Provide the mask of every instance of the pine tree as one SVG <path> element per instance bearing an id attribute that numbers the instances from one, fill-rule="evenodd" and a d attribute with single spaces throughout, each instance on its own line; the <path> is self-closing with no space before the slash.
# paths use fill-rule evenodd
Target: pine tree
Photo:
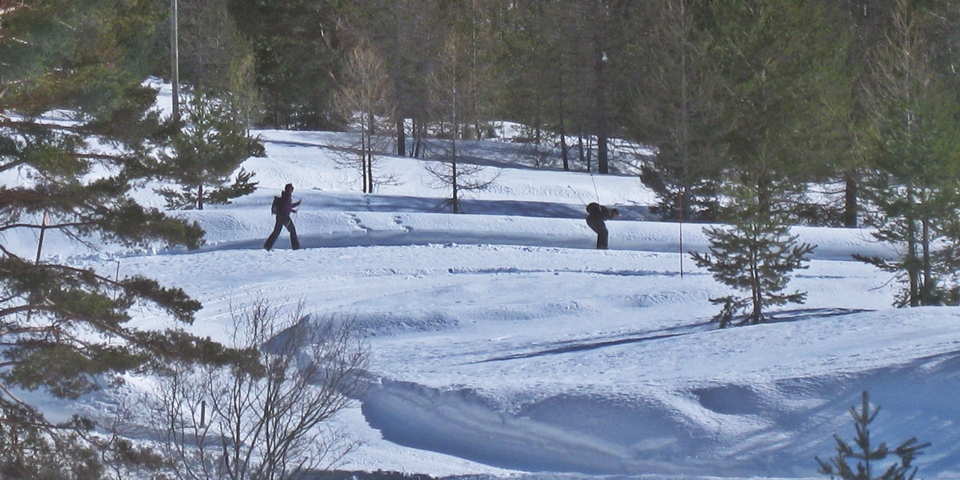
<path id="1" fill-rule="evenodd" d="M 742 181 L 730 188 L 729 195 L 734 203 L 727 208 L 733 216 L 730 227 L 709 227 L 704 230 L 710 239 L 709 254 L 692 253 L 698 266 L 707 268 L 716 280 L 749 295 L 740 297 L 734 295 L 710 299 L 715 304 L 723 304 L 723 309 L 714 319 L 722 329 L 732 323 L 745 324 L 757 324 L 765 321 L 768 307 L 790 303 L 803 303 L 806 294 L 802 292 L 782 293 L 789 281 L 789 273 L 802 267 L 807 255 L 813 251 L 814 246 L 799 242 L 797 235 L 790 235 L 783 211 L 771 210 L 768 204 L 757 200 L 780 190 L 774 186 L 767 184 L 764 192 L 759 191 L 754 182 Z M 767 198 L 772 203 L 776 203 L 777 198 Z"/>
<path id="2" fill-rule="evenodd" d="M 105 241 L 134 247 L 156 245 L 199 247 L 203 233 L 199 225 L 167 217 L 160 211 L 137 204 L 130 194 L 132 187 L 153 173 L 155 159 L 149 154 L 162 145 L 163 131 L 156 113 L 148 113 L 157 93 L 141 84 L 146 75 L 142 58 L 159 15 L 154 1 L 47 0 L 6 3 L 0 10 L 0 57 L 5 61 L 0 73 L 0 172 L 5 180 L 0 186 L 0 308 L 0 341 L 4 346 L 0 368 L 0 477 L 96 478 L 96 469 L 73 433 L 93 426 L 82 420 L 55 427 L 16 391 L 43 389 L 57 397 L 74 398 L 112 383 L 116 373 L 141 370 L 170 358 L 224 360 L 225 351 L 217 344 L 188 335 L 176 328 L 161 331 L 143 330 L 131 325 L 130 308 L 137 303 L 151 305 L 181 324 L 189 324 L 200 305 L 178 288 L 169 288 L 143 276 L 116 278 L 96 271 L 62 264 L 36 250 L 7 241 L 31 232 L 66 235 L 80 243 Z M 50 112 L 71 112 L 68 117 Z"/>
<path id="3" fill-rule="evenodd" d="M 798 2 L 791 0 L 730 0 L 710 2 L 706 29 L 710 31 L 712 51 L 719 65 L 723 93 L 718 100 L 725 110 L 720 116 L 725 124 L 718 154 L 722 155 L 721 172 L 763 172 L 762 182 L 776 183 L 787 182 L 799 186 L 813 179 L 817 170 L 822 170 L 820 158 L 834 158 L 830 143 L 823 140 L 835 135 L 841 117 L 832 112 L 850 90 L 837 87 L 848 82 L 842 71 L 846 43 L 844 35 L 838 35 L 828 16 L 831 12 L 822 2 Z M 793 205 L 803 204 L 802 190 L 797 192 Z"/>
<path id="4" fill-rule="evenodd" d="M 892 450 L 884 443 L 873 445 L 869 426 L 875 419 L 881 408 L 877 407 L 871 411 L 868 392 L 864 391 L 862 395 L 862 402 L 859 411 L 855 407 L 851 407 L 850 414 L 854 421 L 856 433 L 853 446 L 849 444 L 837 435 L 833 435 L 837 445 L 837 456 L 825 461 L 815 458 L 820 467 L 819 472 L 843 480 L 913 480 L 918 470 L 913 465 L 913 461 L 930 443 L 919 444 L 916 438 L 909 439 Z M 899 460 L 882 470 L 883 461 L 892 455 Z M 856 461 L 856 471 L 850 464 L 851 460 Z M 873 475 L 882 471 L 877 477 Z"/>
<path id="5" fill-rule="evenodd" d="M 713 50 L 718 57 L 724 90 L 720 100 L 725 110 L 721 117 L 731 119 L 720 144 L 729 192 L 721 212 L 731 224 L 730 228 L 710 228 L 706 230 L 711 240 L 710 255 L 693 255 L 698 264 L 709 269 L 718 281 L 749 294 L 746 298 L 734 296 L 711 299 L 725 308 L 716 318 L 722 327 L 737 319 L 742 323 L 758 323 L 765 320 L 765 311 L 769 306 L 803 302 L 806 294 L 799 292 L 783 294 L 791 271 L 800 268 L 813 247 L 789 235 L 789 225 L 797 220 L 791 209 L 804 196 L 807 161 L 818 152 L 812 147 L 830 122 L 822 122 L 825 107 L 831 103 L 824 98 L 825 85 L 835 78 L 831 73 L 837 64 L 835 44 L 821 40 L 830 36 L 823 7 L 815 3 L 786 0 L 731 0 L 710 2 L 706 28 L 711 32 Z"/>
<path id="6" fill-rule="evenodd" d="M 251 181 L 253 174 L 243 169 L 237 170 L 241 163 L 251 156 L 265 156 L 265 150 L 258 138 L 251 137 L 237 110 L 232 107 L 229 96 L 219 99 L 196 93 L 185 109 L 185 125 L 174 137 L 171 143 L 172 153 L 166 154 L 159 167 L 161 177 L 170 178 L 182 187 L 180 192 L 167 187 L 157 190 L 166 200 L 168 208 L 203 209 L 205 204 L 227 204 L 233 198 L 249 194 L 255 191 L 257 183 Z M 232 184 L 226 185 L 233 173 L 237 171 Z"/>
<path id="7" fill-rule="evenodd" d="M 719 213 L 718 198 L 720 174 L 720 156 L 725 125 L 733 124 L 723 116 L 728 113 L 719 104 L 722 83 L 717 62 L 712 54 L 713 38 L 708 30 L 701 28 L 703 12 L 686 0 L 653 2 L 644 53 L 648 60 L 638 65 L 640 84 L 630 125 L 635 137 L 656 146 L 657 152 L 650 162 L 642 167 L 640 179 L 657 194 L 658 204 L 650 209 L 664 220 L 713 221 Z"/>
<path id="8" fill-rule="evenodd" d="M 257 83 L 265 110 L 263 122 L 278 128 L 305 128 L 328 129 L 337 127 L 338 123 L 332 114 L 332 99 L 342 57 L 340 34 L 343 8 L 339 0 L 291 0 L 280 2 L 269 0 L 229 0 L 229 9 L 237 23 L 239 30 L 251 38 L 256 58 Z"/>
<path id="9" fill-rule="evenodd" d="M 231 78 L 253 54 L 252 46 L 249 41 L 239 30 L 228 10 L 228 0 L 178 0 L 178 29 L 179 67 L 180 81 L 204 92 L 225 92 L 240 93 L 233 89 Z"/>
<path id="10" fill-rule="evenodd" d="M 918 1 L 898 0 L 886 40 L 874 53 L 871 65 L 873 78 L 865 93 L 870 123 L 864 135 L 868 143 L 868 154 L 874 171 L 865 183 L 865 197 L 877 206 L 878 214 L 872 223 L 877 227 L 876 239 L 895 245 L 903 252 L 900 258 L 892 261 L 880 258 L 856 257 L 884 270 L 897 274 L 906 286 L 895 302 L 899 306 L 918 306 L 954 303 L 955 292 L 950 292 L 942 282 L 957 260 L 941 255 L 955 252 L 960 240 L 953 233 L 952 223 L 960 204 L 956 189 L 960 176 L 960 163 L 957 153 L 960 149 L 960 103 L 946 77 L 937 70 L 924 23 L 939 16 L 926 15 Z M 946 244 L 948 248 L 941 250 L 938 243 Z"/>

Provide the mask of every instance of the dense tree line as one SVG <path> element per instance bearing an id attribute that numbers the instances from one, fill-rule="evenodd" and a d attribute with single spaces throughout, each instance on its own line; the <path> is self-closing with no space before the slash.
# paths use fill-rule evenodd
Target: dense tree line
<path id="1" fill-rule="evenodd" d="M 530 144 L 557 152 L 562 168 L 602 173 L 636 171 L 660 199 L 653 210 L 665 220 L 738 222 L 747 230 L 775 218 L 784 225 L 876 226 L 879 239 L 903 248 L 899 261 L 863 258 L 902 277 L 905 287 L 899 305 L 957 303 L 956 269 L 958 160 L 957 155 L 959 2 L 952 0 L 661 0 L 640 2 L 628 0 L 412 0 L 353 2 L 330 0 L 216 0 L 181 0 L 185 3 L 226 4 L 223 33 L 206 32 L 224 55 L 187 57 L 190 84 L 229 89 L 242 83 L 229 84 L 224 69 L 198 65 L 216 59 L 239 66 L 249 57 L 255 67 L 244 98 L 259 98 L 260 125 L 281 128 L 348 128 L 357 115 L 334 102 L 339 93 L 380 84 L 377 117 L 370 103 L 363 122 L 365 191 L 372 190 L 373 138 L 396 138 L 394 153 L 423 157 L 430 148 L 428 134 L 462 139 L 492 136 L 491 120 L 512 120 L 526 127 Z M 614 138 L 652 147 L 657 154 L 636 163 L 610 147 Z M 382 62 L 374 78 L 357 78 L 356 49 Z M 450 76 L 450 58 L 456 59 L 455 95 L 438 95 L 437 79 Z M 745 210 L 768 218 L 744 219 Z M 451 177 L 456 205 L 458 182 Z"/>
<path id="2" fill-rule="evenodd" d="M 512 120 L 529 127 L 531 141 L 558 148 L 565 167 L 605 172 L 619 168 L 609 149 L 609 138 L 621 138 L 656 147 L 659 155 L 643 164 L 644 180 L 660 194 L 659 212 L 667 219 L 717 220 L 717 186 L 732 171 L 762 160 L 766 172 L 800 185 L 815 181 L 824 186 L 828 205 L 795 199 L 796 219 L 823 224 L 857 226 L 865 219 L 862 207 L 867 170 L 874 167 L 870 130 L 876 121 L 881 50 L 892 48 L 899 9 L 915 17 L 914 31 L 926 42 L 927 71 L 947 92 L 955 79 L 957 4 L 951 0 L 740 1 L 668 0 L 641 2 L 618 0 L 468 0 L 457 2 L 422 0 L 351 2 L 328 0 L 214 0 L 182 0 L 183 80 L 193 85 L 222 90 L 241 88 L 238 71 L 253 65 L 253 81 L 246 85 L 260 101 L 259 125 L 280 128 L 345 128 L 350 118 L 335 101 L 338 93 L 364 82 L 388 85 L 395 133 L 397 153 L 419 155 L 426 130 L 447 107 L 431 96 L 430 79 L 444 69 L 445 48 L 458 44 L 464 78 L 459 101 L 460 136 L 476 138 L 492 134 L 486 125 L 492 120 Z M 358 79 L 351 62 L 359 47 L 384 62 L 377 79 Z"/>
<path id="3" fill-rule="evenodd" d="M 954 280 L 957 196 L 957 60 L 960 3 L 953 0 L 661 0 L 640 2 L 624 0 L 415 0 L 352 2 L 329 0 L 215 0 L 181 0 L 219 13 L 225 21 L 212 23 L 200 16 L 182 18 L 184 25 L 203 24 L 189 39 L 185 61 L 189 84 L 224 89 L 245 88 L 244 98 L 259 98 L 260 125 L 281 128 L 346 128 L 360 121 L 364 191 L 373 191 L 376 153 L 430 156 L 428 134 L 452 141 L 445 149 L 454 206 L 459 188 L 455 141 L 493 135 L 492 120 L 511 120 L 525 126 L 531 146 L 556 152 L 562 168 L 602 173 L 633 171 L 659 196 L 653 210 L 665 220 L 742 222 L 744 208 L 789 224 L 878 227 L 878 238 L 903 248 L 900 260 L 862 259 L 903 277 L 905 286 L 900 305 L 955 303 L 960 299 Z M 348 113 L 336 99 L 367 85 L 377 85 L 378 102 Z M 656 155 L 638 161 L 610 148 L 613 137 L 655 148 Z M 363 78 L 357 77 L 357 49 L 382 63 Z M 253 61 L 252 80 L 244 84 L 223 65 L 244 66 Z M 451 59 L 456 59 L 457 76 L 446 95 L 438 95 L 437 79 L 450 77 Z M 389 150 L 374 138 L 397 140 Z M 753 197 L 729 195 L 732 187 Z M 208 27 L 223 24 L 221 33 Z"/>

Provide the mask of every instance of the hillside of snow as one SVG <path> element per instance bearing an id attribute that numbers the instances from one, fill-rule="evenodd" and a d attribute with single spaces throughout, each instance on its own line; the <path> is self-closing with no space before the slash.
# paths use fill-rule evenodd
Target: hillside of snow
<path id="1" fill-rule="evenodd" d="M 335 154 L 352 140 L 347 133 L 260 131 L 268 156 L 244 163 L 260 183 L 258 192 L 228 205 L 174 214 L 199 221 L 208 234 L 202 249 L 134 251 L 111 247 L 90 250 L 50 234 L 43 255 L 113 275 L 145 274 L 169 286 L 179 286 L 204 305 L 190 331 L 224 341 L 231 309 L 262 299 L 278 306 L 303 303 L 316 319 L 341 314 L 355 319 L 370 348 L 370 389 L 337 421 L 364 444 L 339 466 L 346 470 L 387 470 L 443 476 L 460 475 L 536 478 L 820 478 L 814 458 L 835 456 L 834 433 L 851 442 L 855 431 L 848 411 L 865 389 L 881 410 L 872 430 L 874 439 L 895 445 L 911 437 L 933 444 L 916 461 L 921 478 L 960 478 L 960 308 L 892 309 L 896 286 L 889 275 L 851 259 L 850 254 L 893 255 L 889 247 L 875 243 L 868 230 L 795 228 L 802 240 L 818 245 L 807 269 L 796 271 L 789 288 L 808 292 L 808 302 L 777 310 L 771 323 L 720 330 L 709 319 L 719 311 L 708 299 L 730 293 L 682 252 L 707 248 L 701 225 L 652 222 L 646 210 L 655 200 L 634 175 L 593 175 L 530 167 L 523 147 L 503 141 L 467 142 L 463 151 L 501 174 L 493 188 L 467 196 L 464 214 L 452 215 L 442 202 L 450 192 L 432 188 L 421 160 L 385 156 L 382 165 L 398 182 L 363 196 L 353 171 L 336 168 Z M 294 218 L 304 249 L 291 251 L 286 231 L 269 253 L 261 248 L 273 225 L 269 201 L 290 181 L 303 203 Z M 609 223 L 611 250 L 594 250 L 595 236 L 584 223 L 585 201 L 618 206 L 626 215 Z M 102 409 L 110 397 L 92 396 L 74 404 L 34 396 L 51 415 Z M 36 250 L 36 237 L 5 237 L 5 246 L 26 255 Z M 140 323 L 167 325 L 150 311 L 134 311 Z M 144 190 L 142 201 L 160 206 L 157 197 Z"/>

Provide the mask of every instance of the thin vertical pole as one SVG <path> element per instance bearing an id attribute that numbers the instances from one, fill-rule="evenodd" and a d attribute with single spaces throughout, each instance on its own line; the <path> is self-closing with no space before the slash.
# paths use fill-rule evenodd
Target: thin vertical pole
<path id="1" fill-rule="evenodd" d="M 683 231 L 684 211 L 683 202 L 684 196 L 684 192 L 685 191 L 681 190 L 679 198 L 679 264 L 680 276 L 682 279 L 684 275 L 683 262 L 684 253 L 683 250 Z"/>
<path id="2" fill-rule="evenodd" d="M 173 117 L 176 121 L 180 118 L 179 109 L 179 70 L 178 66 L 179 62 L 178 43 L 178 0 L 171 0 L 171 56 L 172 90 L 172 107 Z"/>

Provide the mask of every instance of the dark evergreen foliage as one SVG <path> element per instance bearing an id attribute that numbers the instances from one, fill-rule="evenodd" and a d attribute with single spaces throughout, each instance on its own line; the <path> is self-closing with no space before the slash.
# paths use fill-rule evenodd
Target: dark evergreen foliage
<path id="1" fill-rule="evenodd" d="M 101 478 L 104 472 L 103 464 L 99 460 L 99 455 L 93 447 L 79 440 L 83 432 L 92 429 L 88 422 L 75 417 L 70 421 L 61 425 L 47 426 L 45 421 L 30 408 L 6 404 L 0 407 L 0 477 L 7 479 L 32 479 L 81 480 Z"/>
<path id="2" fill-rule="evenodd" d="M 263 119 L 264 124 L 275 127 L 298 129 L 330 129 L 342 126 L 332 105 L 333 94 L 344 53 L 340 31 L 347 2 L 335 0 L 294 0 L 279 2 L 272 0 L 230 0 L 229 7 L 241 32 L 252 40 L 256 60 L 257 82 L 265 111 Z"/>
<path id="3" fill-rule="evenodd" d="M 913 464 L 914 459 L 931 443 L 920 444 L 916 438 L 911 438 L 891 450 L 884 442 L 877 445 L 872 441 L 869 426 L 875 419 L 881 407 L 877 407 L 871 411 L 868 392 L 864 390 L 860 409 L 851 406 L 850 414 L 854 421 L 856 434 L 853 445 L 849 444 L 838 435 L 833 435 L 836 442 L 837 456 L 826 461 L 816 458 L 820 468 L 818 472 L 843 480 L 913 480 L 918 470 Z M 884 470 L 884 462 L 889 457 L 896 457 L 897 461 L 892 462 L 886 461 L 888 465 Z M 851 465 L 852 460 L 856 462 L 856 466 Z"/>
<path id="4" fill-rule="evenodd" d="M 180 192 L 169 187 L 157 190 L 166 200 L 167 208 L 198 209 L 202 210 L 205 204 L 228 204 L 231 199 L 255 192 L 257 183 L 251 181 L 253 173 L 240 168 L 240 164 L 251 156 L 265 156 L 265 149 L 258 139 L 249 135 L 247 127 L 231 104 L 229 95 L 221 100 L 196 93 L 184 110 L 186 125 L 174 136 L 171 145 L 171 153 L 166 154 L 158 166 L 158 176 L 171 179 L 181 186 Z M 232 184 L 226 184 L 236 171 Z"/>
<path id="5" fill-rule="evenodd" d="M 723 309 L 714 319 L 722 329 L 731 324 L 757 324 L 765 321 L 769 307 L 793 303 L 803 303 L 806 294 L 802 292 L 782 293 L 789 281 L 792 270 L 806 268 L 803 264 L 815 247 L 805 243 L 799 243 L 797 235 L 789 235 L 789 226 L 785 220 L 785 214 L 774 209 L 759 200 L 777 189 L 769 184 L 762 195 L 756 187 L 740 184 L 729 191 L 734 203 L 728 207 L 731 227 L 709 227 L 704 230 L 710 239 L 709 254 L 692 253 L 693 258 L 699 266 L 707 268 L 718 281 L 746 294 L 742 296 L 733 295 L 710 299 L 713 303 L 723 305 Z"/>
<path id="6" fill-rule="evenodd" d="M 722 188 L 718 181 L 705 178 L 688 185 L 684 185 L 683 178 L 690 178 L 668 165 L 661 165 L 659 170 L 653 166 L 645 165 L 641 168 L 640 179 L 644 185 L 656 194 L 657 204 L 649 208 L 652 213 L 659 216 L 663 221 L 709 222 L 718 220 L 721 214 L 720 195 Z"/>
<path id="7" fill-rule="evenodd" d="M 150 154 L 165 144 L 169 132 L 156 113 L 148 113 L 157 93 L 142 84 L 149 67 L 140 57 L 151 47 L 158 18 L 166 16 L 162 6 L 147 0 L 30 0 L 3 4 L 0 10 L 0 55 L 5 65 L 0 71 L 0 172 L 17 172 L 19 180 L 15 185 L 0 185 L 0 233 L 56 231 L 83 244 L 104 241 L 135 247 L 168 246 L 199 247 L 204 233 L 198 225 L 165 216 L 161 211 L 139 205 L 130 195 L 131 189 L 155 173 L 157 159 Z M 142 277 L 112 278 L 96 271 L 64 265 L 43 254 L 42 245 L 26 250 L 6 242 L 0 244 L 0 343 L 4 345 L 0 367 L 0 474 L 5 478 L 99 478 L 102 458 L 83 436 L 93 425 L 81 418 L 64 425 L 51 425 L 35 408 L 16 395 L 16 389 L 43 389 L 61 398 L 74 398 L 112 383 L 121 372 L 134 372 L 162 365 L 173 358 L 224 364 L 238 356 L 211 341 L 189 336 L 173 325 L 169 331 L 143 331 L 131 325 L 130 308 L 138 304 L 167 314 L 178 324 L 189 324 L 200 305 L 181 291 Z"/>
<path id="8" fill-rule="evenodd" d="M 877 229 L 874 235 L 880 241 L 894 245 L 903 252 L 897 260 L 857 257 L 896 275 L 906 285 L 895 303 L 900 306 L 938 305 L 955 302 L 956 286 L 946 283 L 956 264 L 955 252 L 960 241 L 954 226 L 960 202 L 956 187 L 960 181 L 960 123 L 960 101 L 951 86 L 950 74 L 945 75 L 933 54 L 935 50 L 929 33 L 933 26 L 940 26 L 943 15 L 919 2 L 899 0 L 892 6 L 891 18 L 884 41 L 875 48 L 869 58 L 870 81 L 863 91 L 867 117 L 863 138 L 872 169 L 863 183 L 865 196 L 877 211 L 871 222 Z"/>
<path id="9" fill-rule="evenodd" d="M 657 194 L 658 204 L 650 210 L 666 221 L 712 221 L 718 219 L 723 136 L 734 124 L 729 117 L 731 109 L 724 109 L 720 99 L 724 83 L 720 74 L 721 64 L 714 53 L 717 41 L 710 32 L 702 27 L 707 12 L 702 5 L 684 0 L 650 3 L 649 8 L 649 29 L 640 46 L 647 52 L 647 59 L 636 66 L 638 77 L 634 110 L 628 118 L 628 131 L 655 146 L 657 151 L 648 164 L 642 167 L 640 180 Z"/>

